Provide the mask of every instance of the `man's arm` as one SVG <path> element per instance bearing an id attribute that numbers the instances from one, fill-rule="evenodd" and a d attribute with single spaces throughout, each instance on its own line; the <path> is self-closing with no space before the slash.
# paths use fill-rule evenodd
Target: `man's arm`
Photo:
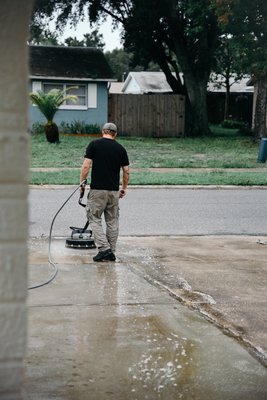
<path id="1" fill-rule="evenodd" d="M 87 179 L 88 174 L 91 166 L 91 159 L 85 158 L 81 169 L 80 178 L 80 183 Z M 80 191 L 84 189 L 80 188 Z"/>
<path id="2" fill-rule="evenodd" d="M 122 178 L 122 190 L 121 188 L 119 197 L 121 198 L 125 196 L 126 195 L 126 191 L 128 184 L 129 180 L 130 170 L 129 165 L 127 166 L 123 166 L 122 169 L 123 173 Z"/>

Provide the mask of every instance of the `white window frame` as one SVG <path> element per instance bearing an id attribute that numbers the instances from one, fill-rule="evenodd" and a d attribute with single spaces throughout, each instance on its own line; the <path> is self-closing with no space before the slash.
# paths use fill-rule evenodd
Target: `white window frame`
<path id="1" fill-rule="evenodd" d="M 42 90 L 42 85 L 41 81 L 33 81 L 32 84 L 32 92 L 34 93 L 40 90 Z"/>

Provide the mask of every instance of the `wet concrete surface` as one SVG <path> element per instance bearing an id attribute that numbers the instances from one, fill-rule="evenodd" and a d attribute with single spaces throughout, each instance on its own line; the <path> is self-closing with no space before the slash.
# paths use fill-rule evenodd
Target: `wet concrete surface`
<path id="1" fill-rule="evenodd" d="M 267 247 L 259 245 L 254 237 L 160 237 L 154 238 L 120 237 L 117 254 L 119 258 L 116 263 L 93 263 L 92 258 L 96 250 L 65 249 L 65 240 L 57 239 L 52 241 L 51 254 L 58 268 L 58 274 L 52 283 L 41 288 L 29 291 L 28 304 L 28 352 L 26 364 L 25 400 L 71 399 L 76 400 L 103 400 L 107 399 L 126 400 L 158 399 L 213 400 L 262 400 L 267 398 L 267 371 L 265 367 L 266 335 L 266 273 L 265 258 Z M 48 242 L 43 239 L 30 239 L 30 257 L 29 286 L 41 283 L 50 277 L 51 269 L 47 262 Z"/>

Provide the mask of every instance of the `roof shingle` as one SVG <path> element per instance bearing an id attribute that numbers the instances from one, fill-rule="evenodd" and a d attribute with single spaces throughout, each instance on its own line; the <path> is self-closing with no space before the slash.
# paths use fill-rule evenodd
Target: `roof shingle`
<path id="1" fill-rule="evenodd" d="M 30 74 L 33 76 L 52 77 L 94 79 L 108 80 L 112 79 L 113 75 L 112 71 L 102 51 L 96 48 L 88 47 L 77 47 L 55 46 L 44 46 L 30 45 Z"/>

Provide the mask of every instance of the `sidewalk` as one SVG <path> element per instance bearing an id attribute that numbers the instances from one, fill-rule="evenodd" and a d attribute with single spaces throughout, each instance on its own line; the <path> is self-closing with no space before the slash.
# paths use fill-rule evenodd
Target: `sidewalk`
<path id="1" fill-rule="evenodd" d="M 66 249 L 64 239 L 52 239 L 52 257 L 59 269 L 58 275 L 52 283 L 42 288 L 29 291 L 29 339 L 25 390 L 28 400 L 68 399 L 79 400 L 139 400 L 150 399 L 175 400 L 179 398 L 186 400 L 264 400 L 267 396 L 267 338 L 266 284 L 267 278 L 266 254 L 267 246 L 256 242 L 263 238 L 248 236 L 192 236 L 166 237 L 120 237 L 117 252 L 118 259 L 116 263 L 92 263 L 95 250 Z M 30 285 L 46 280 L 49 275 L 49 267 L 47 263 L 47 241 L 40 239 L 30 239 Z"/>

